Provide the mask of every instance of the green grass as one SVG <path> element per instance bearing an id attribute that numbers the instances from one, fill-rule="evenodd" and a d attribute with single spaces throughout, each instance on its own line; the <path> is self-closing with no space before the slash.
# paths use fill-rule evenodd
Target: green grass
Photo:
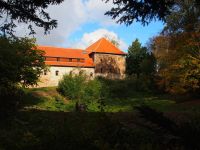
<path id="1" fill-rule="evenodd" d="M 135 106 L 143 105 L 147 105 L 160 111 L 167 112 L 192 112 L 199 111 L 200 109 L 200 102 L 193 105 L 189 103 L 177 103 L 173 100 L 171 96 L 165 95 L 157 95 L 149 93 L 141 92 L 132 92 L 132 96 L 130 97 L 119 98 L 113 97 L 109 97 L 103 101 L 105 101 L 105 106 L 104 108 L 105 112 L 133 112 Z M 56 90 L 56 87 L 50 87 L 46 88 L 38 88 L 30 89 L 26 90 L 26 94 L 23 98 L 22 105 L 22 109 L 27 110 L 33 109 L 51 111 L 56 111 L 73 112 L 75 107 L 75 101 L 71 100 L 68 100 L 60 95 Z M 88 106 L 88 112 L 99 112 L 98 105 L 99 104 L 95 102 L 91 102 Z"/>
<path id="2" fill-rule="evenodd" d="M 190 118 L 191 114 L 195 114 L 196 112 L 200 112 L 200 103 L 196 101 L 180 103 L 176 103 L 169 95 L 158 95 L 142 92 L 132 92 L 130 96 L 116 98 L 118 97 L 108 97 L 105 101 L 106 104 L 104 113 L 100 113 L 98 107 L 98 103 L 91 103 L 88 107 L 88 112 L 78 113 L 74 111 L 75 102 L 73 100 L 69 100 L 63 97 L 56 91 L 56 87 L 50 87 L 48 88 L 38 88 L 25 90 L 25 94 L 21 102 L 21 109 L 15 115 L 0 121 L 0 150 L 34 150 L 67 149 L 71 150 L 78 149 L 76 150 L 83 149 L 91 150 L 98 149 L 102 150 L 117 149 L 126 149 L 130 146 L 135 149 L 157 150 L 161 149 L 165 149 L 165 145 L 157 145 L 158 141 L 153 133 L 146 129 L 135 124 L 134 123 L 140 120 L 134 110 L 134 106 L 138 106 L 144 104 L 163 112 L 167 114 L 172 113 L 178 114 L 182 116 Z"/>

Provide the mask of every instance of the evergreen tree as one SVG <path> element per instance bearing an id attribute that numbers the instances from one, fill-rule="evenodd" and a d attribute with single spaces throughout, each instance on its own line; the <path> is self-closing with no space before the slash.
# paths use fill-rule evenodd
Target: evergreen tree
<path id="1" fill-rule="evenodd" d="M 148 53 L 147 49 L 146 47 L 142 47 L 141 44 L 138 39 L 136 39 L 128 49 L 128 54 L 126 58 L 126 70 L 128 75 L 132 75 L 134 74 L 138 76 L 139 78 L 140 74 L 144 74 L 149 75 L 153 73 L 155 69 L 155 61 L 154 57 L 152 53 Z"/>

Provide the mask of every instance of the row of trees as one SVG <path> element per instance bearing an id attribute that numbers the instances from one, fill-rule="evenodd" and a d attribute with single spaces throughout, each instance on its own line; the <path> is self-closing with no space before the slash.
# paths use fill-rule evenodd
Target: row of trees
<path id="1" fill-rule="evenodd" d="M 189 93 L 191 94 L 198 93 L 200 89 L 200 22 L 199 18 L 200 14 L 200 10 L 198 6 L 193 0 L 188 1 L 180 1 L 176 5 L 171 11 L 171 14 L 166 17 L 166 22 L 165 26 L 160 35 L 154 37 L 150 40 L 150 44 L 147 51 L 147 48 L 142 46 L 136 39 L 128 49 L 127 64 L 127 72 L 129 75 L 136 74 L 138 78 L 140 74 L 145 74 L 150 77 L 154 76 L 155 82 L 159 89 L 174 94 L 182 94 Z"/>

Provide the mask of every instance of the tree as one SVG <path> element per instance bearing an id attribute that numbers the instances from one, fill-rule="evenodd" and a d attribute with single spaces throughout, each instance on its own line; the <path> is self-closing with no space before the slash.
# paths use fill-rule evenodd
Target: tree
<path id="1" fill-rule="evenodd" d="M 0 76 L 0 86 L 8 87 L 12 85 L 20 85 L 18 84 L 25 86 L 36 85 L 39 77 L 42 72 L 45 68 L 44 57 L 43 58 L 44 52 L 39 50 L 38 50 L 35 44 L 35 39 L 21 38 L 13 39 L 10 39 L 2 37 L 0 39 L 0 71 L 1 69 Z"/>
<path id="2" fill-rule="evenodd" d="M 173 0 L 146 0 L 142 1 L 134 0 L 113 0 L 114 7 L 109 11 L 104 14 L 110 16 L 114 19 L 118 18 L 117 22 L 120 23 L 124 23 L 127 25 L 129 25 L 133 23 L 133 21 L 141 22 L 143 25 L 147 24 L 152 21 L 152 20 L 157 19 L 164 21 L 165 21 L 166 17 L 166 16 L 170 14 L 170 9 L 175 5 L 175 1 Z M 112 0 L 102 0 L 106 2 L 110 1 Z"/>
<path id="3" fill-rule="evenodd" d="M 200 67 L 200 35 L 196 33 L 190 34 L 192 33 L 183 33 L 176 36 L 160 36 L 156 37 L 154 41 L 155 55 L 156 56 L 159 67 L 158 74 L 160 78 L 159 78 L 158 82 L 157 82 L 160 88 L 164 89 L 164 90 L 173 94 L 181 94 L 188 93 L 192 94 L 194 93 L 198 93 L 198 92 L 200 88 L 200 71 L 199 73 Z M 166 42 L 161 42 L 164 41 Z"/>
<path id="4" fill-rule="evenodd" d="M 132 75 L 132 74 L 136 74 L 138 78 L 141 74 L 149 75 L 153 73 L 155 69 L 155 61 L 154 57 L 152 53 L 148 53 L 146 47 L 142 47 L 141 44 L 137 38 L 128 49 L 128 54 L 126 58 L 126 64 L 127 64 L 126 68 L 127 74 Z"/>
<path id="5" fill-rule="evenodd" d="M 43 71 L 45 69 L 44 56 L 43 58 L 44 53 L 43 51 L 37 50 L 34 39 L 22 38 L 10 38 L 0 37 L 0 92 L 0 119 L 3 115 L 4 118 L 7 112 L 15 109 L 20 100 L 23 93 L 21 89 L 22 86 L 26 87 L 29 86 L 36 85 L 40 75 Z"/>
<path id="6" fill-rule="evenodd" d="M 113 7 L 110 11 L 108 11 L 104 14 L 112 17 L 112 19 L 118 19 L 117 22 L 120 23 L 126 23 L 124 24 L 128 25 L 132 24 L 135 20 L 136 22 L 140 22 L 144 25 L 149 23 L 153 20 L 157 19 L 165 22 L 168 15 L 169 17 L 170 13 L 171 15 L 172 9 L 177 9 L 177 5 L 182 2 L 180 0 L 146 0 L 142 1 L 134 0 L 113 0 L 113 1 L 113 4 L 117 7 Z M 190 3 L 191 1 L 195 2 L 193 4 L 197 7 L 200 5 L 199 0 L 184 0 L 183 3 L 188 2 Z M 105 1 L 107 4 L 107 2 L 112 1 L 112 0 L 102 0 Z"/>
<path id="7" fill-rule="evenodd" d="M 161 88 L 168 92 L 175 94 L 182 94 L 187 93 L 189 94 L 198 93 L 200 88 L 200 71 L 199 73 L 200 67 L 200 37 L 199 33 L 200 25 L 200 19 L 199 21 L 200 12 L 194 0 L 190 0 L 188 1 L 181 1 L 177 4 L 176 9 L 172 9 L 172 14 L 167 17 L 166 24 L 160 36 L 156 37 L 154 40 L 154 53 L 157 59 L 159 67 L 158 73 L 159 77 L 158 84 Z"/>
<path id="8" fill-rule="evenodd" d="M 43 27 L 45 31 L 45 33 L 51 29 L 55 28 L 57 25 L 57 24 L 56 20 L 51 19 L 49 15 L 45 10 L 49 5 L 55 5 L 59 4 L 64 1 L 62 0 L 22 0 L 24 1 L 16 0 L 0 0 L 0 17 L 3 22 L 3 23 L 0 28 L 0 29 L 3 33 L 4 34 L 10 34 L 12 35 L 14 31 L 14 27 L 16 27 L 16 21 L 20 23 L 25 23 L 29 25 L 28 27 L 31 31 L 31 34 L 35 33 L 32 27 L 32 23 L 39 27 Z"/>
<path id="9" fill-rule="evenodd" d="M 164 28 L 162 32 L 162 34 L 166 35 L 175 34 L 186 32 L 199 32 L 200 30 L 200 22 L 199 18 L 200 14 L 200 9 L 199 4 L 197 4 L 195 0 L 185 0 L 183 1 L 178 1 L 176 5 L 177 6 L 172 9 L 171 10 L 171 15 L 168 15 L 166 18 L 166 23 Z"/>

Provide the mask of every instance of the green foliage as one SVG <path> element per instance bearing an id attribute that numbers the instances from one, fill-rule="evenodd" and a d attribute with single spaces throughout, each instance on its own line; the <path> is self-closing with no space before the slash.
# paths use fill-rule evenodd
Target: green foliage
<path id="1" fill-rule="evenodd" d="M 106 15 L 108 15 L 112 17 L 113 19 L 117 19 L 118 18 L 117 22 L 120 23 L 126 23 L 124 24 L 128 25 L 132 24 L 135 21 L 140 22 L 144 25 L 148 24 L 150 22 L 155 19 L 159 19 L 160 20 L 165 21 L 167 15 L 170 14 L 170 9 L 175 3 L 175 1 L 173 0 L 162 0 L 156 1 L 148 0 L 144 1 L 130 0 L 125 0 L 127 1 L 121 0 L 115 0 L 117 1 L 112 1 L 114 5 L 114 7 L 112 7 L 110 11 L 106 12 Z M 110 1 L 112 0 L 103 0 L 106 2 Z"/>
<path id="2" fill-rule="evenodd" d="M 35 33 L 33 29 L 32 28 L 32 23 L 39 27 L 43 27 L 45 31 L 46 32 L 57 26 L 57 24 L 56 20 L 51 19 L 49 15 L 45 10 L 50 5 L 60 4 L 63 0 L 47 0 L 43 1 L 29 0 L 19 1 L 12 0 L 8 1 L 0 1 L 0 14 L 1 22 L 3 22 L 0 26 L 0 31 L 2 31 L 0 34 L 3 32 L 5 34 L 11 34 L 11 36 L 14 32 L 14 28 L 18 25 L 16 25 L 16 22 L 24 23 L 28 24 L 28 28 L 29 28 L 32 34 Z M 10 19 L 5 19 L 6 17 Z M 4 15 L 6 14 L 7 16 Z"/>
<path id="3" fill-rule="evenodd" d="M 14 39 L 9 39 L 1 37 L 0 40 L 0 70 L 2 70 L 0 73 L 0 82 L 1 86 L 3 85 L 8 86 L 12 85 L 21 84 L 24 86 L 34 85 L 37 84 L 37 83 L 39 76 L 45 68 L 45 65 L 43 55 L 44 54 L 42 51 L 38 50 L 35 44 L 35 40 L 33 39 L 24 38 Z"/>
<path id="4" fill-rule="evenodd" d="M 156 61 L 154 55 L 152 53 L 148 53 L 146 47 L 142 47 L 141 44 L 137 38 L 128 49 L 128 54 L 126 58 L 126 71 L 128 75 L 133 75 L 135 74 L 139 78 L 140 75 L 143 74 L 151 76 L 155 73 Z"/>
<path id="5" fill-rule="evenodd" d="M 200 24 L 199 19 L 199 5 L 193 0 L 188 1 L 178 1 L 177 7 L 171 10 L 172 14 L 167 17 L 166 22 L 165 28 L 163 30 L 162 35 L 158 36 L 159 37 L 154 38 L 154 53 L 157 59 L 158 65 L 159 66 L 158 73 L 158 81 L 157 83 L 160 88 L 172 94 L 188 94 L 192 96 L 195 95 L 199 96 L 200 84 L 200 71 L 199 73 L 200 67 L 200 41 L 199 28 Z"/>
<path id="6" fill-rule="evenodd" d="M 100 100 L 102 93 L 102 87 L 101 82 L 96 79 L 92 80 L 88 80 L 88 79 L 85 73 L 79 73 L 81 74 L 76 75 L 78 74 L 72 75 L 74 74 L 64 75 L 64 76 L 62 80 L 60 81 L 57 89 L 60 94 L 71 100 L 74 100 L 79 103 L 87 104 L 87 105 L 94 102 L 98 102 Z"/>
<path id="7" fill-rule="evenodd" d="M 177 1 L 176 8 L 175 6 L 172 10 L 171 8 L 171 15 L 168 15 L 166 18 L 166 23 L 162 33 L 166 35 L 167 34 L 176 34 L 178 33 L 200 31 L 200 24 L 199 19 L 200 13 L 199 2 L 198 2 L 195 0 L 185 0 L 181 1 Z"/>
<path id="8" fill-rule="evenodd" d="M 11 108 L 11 104 L 10 103 L 15 103 L 16 106 L 16 104 L 20 98 L 20 94 L 15 94 L 19 92 L 18 91 L 19 87 L 23 86 L 25 87 L 29 86 L 36 85 L 39 77 L 42 72 L 45 68 L 45 65 L 43 56 L 43 52 L 39 50 L 37 50 L 34 39 L 22 38 L 16 39 L 18 38 L 9 38 L 0 37 L 0 71 L 1 69 L 0 76 L 0 104 L 1 106 L 6 108 L 7 109 Z"/>
<path id="9" fill-rule="evenodd" d="M 62 80 L 59 82 L 58 87 L 57 89 L 60 94 L 68 98 L 69 99 L 74 100 L 72 99 L 76 100 L 80 100 L 83 96 L 85 88 L 85 83 L 87 78 L 85 74 L 77 75 L 69 74 L 70 75 L 66 74 L 67 75 L 64 75 Z"/>

